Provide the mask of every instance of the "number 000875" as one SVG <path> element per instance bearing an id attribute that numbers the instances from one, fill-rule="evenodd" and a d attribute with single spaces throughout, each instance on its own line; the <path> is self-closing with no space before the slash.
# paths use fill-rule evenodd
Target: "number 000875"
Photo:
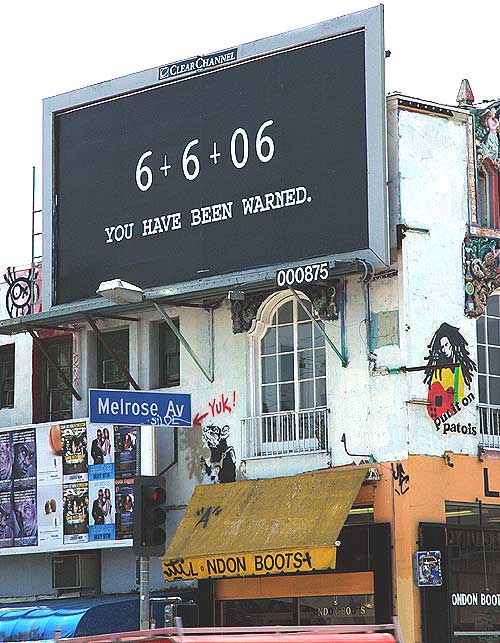
<path id="1" fill-rule="evenodd" d="M 317 281 L 327 280 L 329 276 L 329 266 L 327 262 L 312 264 L 285 269 L 281 269 L 276 272 L 276 284 L 280 287 L 299 285 L 306 283 L 311 283 Z"/>

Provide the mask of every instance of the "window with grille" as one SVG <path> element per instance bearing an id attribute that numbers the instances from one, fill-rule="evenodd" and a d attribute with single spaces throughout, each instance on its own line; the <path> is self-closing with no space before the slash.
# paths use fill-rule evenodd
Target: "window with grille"
<path id="1" fill-rule="evenodd" d="M 14 408 L 14 380 L 15 358 L 15 348 L 14 343 L 10 345 L 0 347 L 0 408 Z"/>

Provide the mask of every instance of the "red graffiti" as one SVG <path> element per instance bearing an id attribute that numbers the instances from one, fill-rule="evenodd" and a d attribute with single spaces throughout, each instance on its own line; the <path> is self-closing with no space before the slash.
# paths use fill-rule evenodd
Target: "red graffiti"
<path id="1" fill-rule="evenodd" d="M 193 426 L 201 426 L 203 419 L 208 416 L 208 412 L 201 414 L 197 412 L 193 420 Z"/>
<path id="2" fill-rule="evenodd" d="M 203 413 L 197 412 L 193 420 L 193 426 L 201 426 L 202 422 L 210 413 L 211 417 L 216 417 L 225 413 L 232 413 L 233 409 L 236 405 L 236 392 L 234 389 L 231 394 L 227 395 L 223 393 L 221 395 L 214 398 L 208 402 L 208 408 L 209 410 Z"/>

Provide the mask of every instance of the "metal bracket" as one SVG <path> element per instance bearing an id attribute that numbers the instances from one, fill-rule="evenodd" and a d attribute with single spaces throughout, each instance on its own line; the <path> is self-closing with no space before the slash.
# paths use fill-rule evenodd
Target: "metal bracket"
<path id="1" fill-rule="evenodd" d="M 127 366 L 118 354 L 106 341 L 102 333 L 95 322 L 91 317 L 87 317 L 87 320 L 97 338 L 103 346 L 110 354 L 128 381 L 133 387 L 133 388 L 138 391 L 142 389 L 140 387 L 132 376 Z"/>
<path id="2" fill-rule="evenodd" d="M 323 336 L 325 340 L 329 345 L 340 360 L 343 367 L 346 367 L 348 364 L 347 358 L 337 349 L 335 345 L 327 334 L 323 326 L 319 322 L 311 313 L 304 304 L 293 287 L 289 287 L 289 289 L 292 293 L 299 304 L 305 313 L 308 317 L 314 323 L 316 327 Z"/>
<path id="3" fill-rule="evenodd" d="M 44 356 L 47 361 L 58 373 L 66 387 L 79 402 L 82 398 L 78 391 L 75 388 L 66 375 L 60 367 L 50 356 L 43 345 L 43 343 L 33 329 L 28 328 L 27 332 L 29 333 L 33 340 L 36 345 Z"/>
<path id="4" fill-rule="evenodd" d="M 343 443 L 346 454 L 352 457 L 369 458 L 373 463 L 375 460 L 373 454 L 357 454 L 351 453 L 348 451 L 346 441 L 346 436 L 344 432 L 341 437 L 341 442 Z"/>
<path id="5" fill-rule="evenodd" d="M 176 326 L 166 311 L 156 302 L 152 301 L 153 305 L 167 323 L 172 331 L 186 350 L 206 378 L 210 383 L 214 383 L 214 339 L 213 335 L 214 331 L 213 326 L 213 310 L 209 308 L 209 333 L 210 359 L 208 369 L 203 363 L 182 333 Z"/>

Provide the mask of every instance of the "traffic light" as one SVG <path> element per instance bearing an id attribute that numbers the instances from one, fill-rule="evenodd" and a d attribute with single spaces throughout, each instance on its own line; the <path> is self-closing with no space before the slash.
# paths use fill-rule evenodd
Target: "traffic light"
<path id="1" fill-rule="evenodd" d="M 165 529 L 166 513 L 165 505 L 166 497 L 166 487 L 165 478 L 158 476 L 137 476 L 134 485 L 135 498 L 133 540 L 133 551 L 138 556 L 162 556 L 165 552 L 166 533 Z"/>

